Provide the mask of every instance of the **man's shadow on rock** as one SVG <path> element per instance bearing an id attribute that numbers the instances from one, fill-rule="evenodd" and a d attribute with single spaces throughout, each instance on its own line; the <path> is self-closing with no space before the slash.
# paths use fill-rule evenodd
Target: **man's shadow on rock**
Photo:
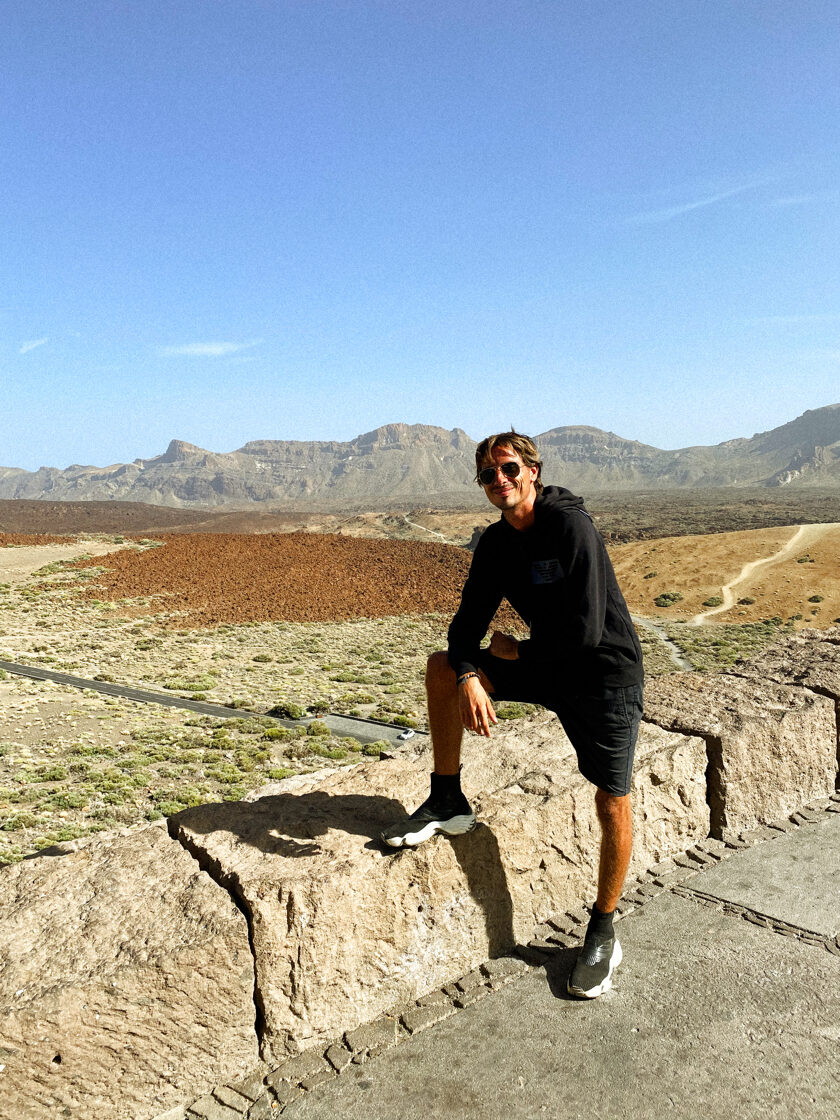
<path id="1" fill-rule="evenodd" d="M 516 944 L 513 921 L 513 905 L 497 838 L 488 825 L 479 822 L 472 832 L 451 838 L 437 836 L 426 844 L 449 843 L 466 880 L 471 896 L 482 910 L 488 942 L 488 953 L 491 958 L 512 951 Z M 393 858 L 416 858 L 414 848 L 388 849 L 382 845 L 383 849 L 393 854 Z"/>
<path id="2" fill-rule="evenodd" d="M 401 802 L 395 798 L 356 794 L 334 795 L 318 789 L 304 793 L 283 793 L 261 797 L 253 801 L 203 805 L 185 810 L 170 818 L 170 831 L 191 846 L 205 847 L 199 838 L 218 832 L 233 834 L 239 841 L 267 854 L 288 858 L 314 858 L 324 850 L 319 840 L 333 830 L 359 837 L 367 842 L 359 845 L 369 850 L 378 850 L 398 859 L 424 859 L 430 845 L 449 843 L 464 875 L 471 895 L 483 912 L 490 956 L 500 955 L 514 948 L 513 907 L 496 835 L 488 826 L 480 823 L 471 833 L 452 838 L 437 837 L 427 842 L 418 854 L 413 848 L 390 849 L 380 839 L 381 831 L 408 814 Z"/>
<path id="3" fill-rule="evenodd" d="M 323 851 L 318 839 L 333 830 L 367 839 L 366 847 L 378 847 L 380 832 L 406 812 L 400 801 L 393 798 L 355 794 L 332 795 L 320 790 L 304 793 L 284 793 L 260 797 L 256 800 L 203 805 L 182 811 L 170 819 L 171 825 L 195 838 L 217 832 L 232 833 L 240 841 L 268 854 L 291 858 L 315 857 Z"/>

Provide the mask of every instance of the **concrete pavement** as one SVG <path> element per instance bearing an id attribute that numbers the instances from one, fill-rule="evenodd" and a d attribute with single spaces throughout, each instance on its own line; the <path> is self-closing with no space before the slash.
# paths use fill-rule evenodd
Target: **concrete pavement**
<path id="1" fill-rule="evenodd" d="M 642 880 L 617 928 L 626 955 L 611 992 L 593 1002 L 571 1000 L 564 986 L 576 953 L 560 919 L 536 941 L 539 963 L 495 990 L 489 975 L 441 993 L 441 1021 L 368 1058 L 362 1050 L 335 1062 L 344 1068 L 339 1076 L 327 1065 L 299 1085 L 275 1074 L 276 1099 L 257 1101 L 251 1112 L 307 1120 L 479 1120 L 565 1118 L 582 1120 L 643 1117 L 647 1120 L 697 1118 L 836 1120 L 840 1112 L 840 803 L 835 799 L 723 848 L 713 844 L 673 868 L 662 868 Z M 401 1029 L 423 1020 L 403 1014 Z"/>

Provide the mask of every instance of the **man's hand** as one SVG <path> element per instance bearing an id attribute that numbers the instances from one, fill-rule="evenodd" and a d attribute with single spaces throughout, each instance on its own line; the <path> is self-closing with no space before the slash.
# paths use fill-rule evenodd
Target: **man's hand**
<path id="1" fill-rule="evenodd" d="M 458 686 L 458 694 L 460 715 L 464 727 L 486 737 L 490 736 L 490 727 L 498 722 L 493 705 L 488 694 L 477 677 L 470 677 Z"/>
<path id="2" fill-rule="evenodd" d="M 514 660 L 518 659 L 518 641 L 511 636 L 497 631 L 493 631 L 489 647 L 489 652 L 493 655 L 503 659 Z"/>

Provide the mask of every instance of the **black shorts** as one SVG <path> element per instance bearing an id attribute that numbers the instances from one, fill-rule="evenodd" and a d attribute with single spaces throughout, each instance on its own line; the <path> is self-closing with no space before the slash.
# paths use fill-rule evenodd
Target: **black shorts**
<path id="1" fill-rule="evenodd" d="M 493 699 L 537 703 L 556 713 L 576 753 L 579 770 L 586 779 L 605 792 L 618 796 L 629 794 L 635 747 L 643 709 L 643 690 L 641 684 L 622 686 L 588 686 L 560 681 L 555 674 L 547 674 L 541 667 L 493 656 L 488 650 L 481 650 L 477 665 L 491 682 Z"/>

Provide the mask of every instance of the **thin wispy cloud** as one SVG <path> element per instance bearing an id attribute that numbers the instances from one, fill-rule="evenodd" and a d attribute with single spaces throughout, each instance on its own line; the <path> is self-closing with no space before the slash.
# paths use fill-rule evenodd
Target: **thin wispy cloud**
<path id="1" fill-rule="evenodd" d="M 261 345 L 261 339 L 243 343 L 213 341 L 211 342 L 197 342 L 161 347 L 158 352 L 163 356 L 220 357 L 229 355 Z"/>
<path id="2" fill-rule="evenodd" d="M 671 206 L 639 213 L 631 216 L 627 221 L 632 224 L 651 224 L 669 221 L 695 211 L 713 206 L 726 200 L 747 193 L 765 184 L 770 180 L 762 178 L 711 193 L 705 193 L 700 197 Z"/>
<path id="3" fill-rule="evenodd" d="M 18 353 L 23 355 L 45 344 L 50 340 L 46 337 L 40 339 L 23 342 L 20 347 Z"/>

